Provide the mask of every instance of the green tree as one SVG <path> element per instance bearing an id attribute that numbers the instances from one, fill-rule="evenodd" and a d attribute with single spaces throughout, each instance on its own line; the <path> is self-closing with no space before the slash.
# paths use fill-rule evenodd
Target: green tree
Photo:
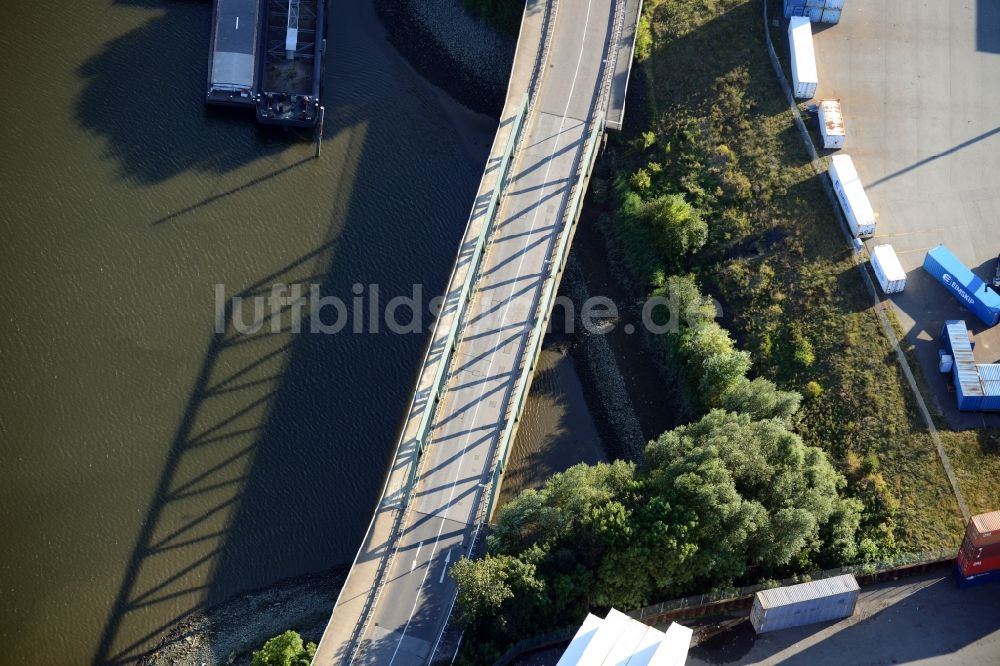
<path id="1" fill-rule="evenodd" d="M 315 643 L 304 643 L 302 638 L 297 632 L 290 630 L 268 640 L 261 649 L 252 653 L 251 666 L 309 666 L 317 648 Z"/>
<path id="2" fill-rule="evenodd" d="M 704 360 L 702 366 L 702 374 L 699 386 L 702 401 L 709 406 L 717 404 L 721 396 L 731 389 L 740 381 L 746 379 L 746 374 L 751 366 L 751 360 L 749 352 L 732 349 L 726 351 L 713 354 Z"/>
<path id="3" fill-rule="evenodd" d="M 796 392 L 779 390 L 773 382 L 764 378 L 751 380 L 743 378 L 733 383 L 721 396 L 717 406 L 731 412 L 750 414 L 755 420 L 779 419 L 788 424 L 801 405 L 802 395 Z"/>
<path id="4" fill-rule="evenodd" d="M 670 304 L 669 308 L 654 308 L 651 313 L 654 324 L 661 326 L 671 323 L 676 324 L 670 335 L 679 340 L 681 333 L 690 328 L 696 328 L 713 321 L 717 314 L 715 306 L 711 299 L 701 294 L 694 276 L 690 275 L 667 276 L 659 286 L 651 292 L 651 298 L 664 299 Z M 677 317 L 678 321 L 670 322 L 671 317 Z"/>
<path id="5" fill-rule="evenodd" d="M 484 558 L 476 560 L 462 558 L 451 567 L 449 574 L 456 583 L 458 590 L 456 602 L 459 620 L 466 626 L 472 626 L 480 620 L 488 618 L 495 621 L 502 628 L 506 627 L 509 618 L 503 610 L 505 603 L 517 596 L 519 605 L 529 605 L 531 595 L 537 596 L 544 586 L 535 576 L 535 566 L 513 556 L 503 555 L 494 556 L 487 554 Z"/>
<path id="6" fill-rule="evenodd" d="M 649 172 L 644 169 L 640 168 L 630 177 L 630 184 L 633 189 L 638 192 L 644 192 L 650 188 L 652 182 Z"/>
<path id="7" fill-rule="evenodd" d="M 837 493 L 847 484 L 834 468 L 822 450 L 806 445 L 779 420 L 754 420 L 750 415 L 714 410 L 697 422 L 665 433 L 647 447 L 646 456 L 650 480 L 664 496 L 673 497 L 673 503 L 694 510 L 699 531 L 695 538 L 700 548 L 715 548 L 714 538 L 726 538 L 727 531 L 736 529 L 736 540 L 729 539 L 724 550 L 735 554 L 746 564 L 774 567 L 786 564 L 801 551 L 815 551 L 821 546 L 820 527 L 826 525 L 837 515 L 835 552 L 850 553 L 857 526 L 854 520 L 858 505 L 845 505 Z M 709 526 L 724 527 L 723 531 L 703 532 L 706 521 Z M 734 567 L 717 565 L 719 572 L 732 572 Z M 733 565 L 722 552 L 722 564 Z M 719 524 L 720 516 L 734 522 Z M 736 505 L 733 492 L 742 504 Z"/>
<path id="8" fill-rule="evenodd" d="M 586 519 L 592 520 L 592 510 L 620 497 L 633 485 L 634 465 L 623 461 L 593 465 L 579 464 L 551 477 L 540 491 L 528 490 L 502 507 L 497 513 L 493 533 L 489 539 L 490 550 L 498 553 L 515 554 L 536 543 L 546 546 L 574 534 Z"/>
<path id="9" fill-rule="evenodd" d="M 638 212 L 640 218 L 650 225 L 654 234 L 654 239 L 663 255 L 674 264 L 681 258 L 701 249 L 708 237 L 708 226 L 699 213 L 680 193 L 660 196 L 643 203 Z"/>

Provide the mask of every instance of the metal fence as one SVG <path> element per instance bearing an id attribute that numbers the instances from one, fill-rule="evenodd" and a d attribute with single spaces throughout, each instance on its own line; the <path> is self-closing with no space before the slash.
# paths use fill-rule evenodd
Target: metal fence
<path id="1" fill-rule="evenodd" d="M 414 438 L 416 445 L 403 455 L 409 455 L 407 479 L 404 488 L 399 490 L 401 506 L 397 509 L 392 532 L 397 532 L 401 529 L 405 512 L 412 498 L 412 490 L 420 466 L 419 461 L 429 436 L 443 386 L 459 336 L 462 321 L 471 300 L 472 289 L 482 261 L 486 244 L 506 182 L 512 159 L 524 126 L 529 96 L 525 93 L 512 121 L 513 126 L 500 162 L 498 176 L 485 210 L 483 226 L 470 255 L 468 272 L 459 289 L 454 306 L 455 317 L 439 350 L 434 349 L 442 316 L 437 321 L 431 337 L 431 342 L 421 367 L 425 367 L 432 355 L 438 351 L 441 355 L 422 410 Z M 383 555 L 376 576 L 376 583 L 349 651 L 351 662 L 355 659 L 362 646 L 362 639 L 372 618 L 372 611 L 377 605 L 395 554 L 395 548 Z M 455 280 L 458 272 L 466 262 L 462 258 L 464 247 L 460 252 L 448 283 L 450 287 Z M 443 308 L 450 307 L 450 295 Z M 415 394 L 413 402 L 419 400 Z"/>
<path id="2" fill-rule="evenodd" d="M 749 601 L 755 593 L 762 590 L 829 578 L 845 574 L 852 574 L 860 578 L 868 578 L 867 583 L 880 582 L 879 574 L 890 572 L 899 574 L 901 569 L 913 569 L 905 573 L 918 573 L 934 566 L 943 566 L 954 560 L 955 550 L 935 550 L 911 554 L 906 554 L 881 562 L 854 565 L 818 571 L 777 581 L 768 581 L 755 585 L 736 588 L 722 588 L 708 593 L 666 601 L 629 612 L 630 616 L 638 620 L 647 620 L 696 610 L 715 605 L 742 600 Z"/>
<path id="3" fill-rule="evenodd" d="M 631 617 L 649 624 L 682 617 L 700 617 L 723 613 L 734 609 L 751 607 L 754 593 L 760 590 L 833 577 L 847 573 L 854 574 L 862 586 L 917 574 L 934 569 L 949 566 L 954 560 L 954 550 L 937 550 L 899 556 L 884 562 L 838 568 L 747 587 L 722 589 L 708 593 L 662 602 L 626 613 Z M 578 629 L 578 625 L 572 625 L 522 640 L 511 646 L 497 662 L 496 666 L 511 664 L 524 654 L 561 645 L 570 641 Z"/>

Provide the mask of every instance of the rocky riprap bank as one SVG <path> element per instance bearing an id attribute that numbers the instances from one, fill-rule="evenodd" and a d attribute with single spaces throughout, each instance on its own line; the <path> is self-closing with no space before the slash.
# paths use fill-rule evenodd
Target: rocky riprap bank
<path id="1" fill-rule="evenodd" d="M 388 39 L 422 76 L 474 111 L 498 117 L 502 109 L 516 46 L 516 38 L 500 34 L 484 21 L 466 11 L 461 0 L 375 0 L 375 7 L 387 32 Z"/>
<path id="2" fill-rule="evenodd" d="M 261 590 L 244 593 L 206 611 L 194 613 L 175 625 L 157 648 L 139 661 L 139 666 L 186 666 L 190 665 L 217 666 L 232 664 L 238 666 L 250 664 L 252 654 L 269 638 L 291 628 L 298 631 L 305 641 L 318 642 L 326 626 L 347 572 L 347 568 L 339 568 L 325 573 L 294 578 Z"/>

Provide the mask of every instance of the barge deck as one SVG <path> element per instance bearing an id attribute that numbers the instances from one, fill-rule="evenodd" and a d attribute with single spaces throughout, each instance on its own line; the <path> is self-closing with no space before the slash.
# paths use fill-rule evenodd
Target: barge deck
<path id="1" fill-rule="evenodd" d="M 252 106 L 255 102 L 258 78 L 258 55 L 260 36 L 261 0 L 215 0 L 213 15 L 207 91 L 207 103 L 240 106 Z"/>
<path id="2" fill-rule="evenodd" d="M 260 76 L 261 84 L 257 99 L 257 119 L 260 123 L 304 127 L 313 127 L 319 118 L 322 75 L 322 60 L 325 47 L 325 0 L 264 0 L 265 12 L 265 24 Z"/>

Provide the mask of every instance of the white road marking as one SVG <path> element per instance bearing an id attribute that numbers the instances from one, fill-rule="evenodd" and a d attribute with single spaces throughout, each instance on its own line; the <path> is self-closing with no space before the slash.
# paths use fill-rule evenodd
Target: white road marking
<path id="1" fill-rule="evenodd" d="M 445 574 L 448 568 L 448 564 L 450 563 L 450 559 L 451 549 L 449 549 L 446 556 L 444 565 L 439 579 L 439 583 L 443 583 Z"/>
<path id="2" fill-rule="evenodd" d="M 236 19 L 236 25 L 235 29 L 238 30 L 239 28 L 239 16 L 237 16 Z"/>
<path id="3" fill-rule="evenodd" d="M 536 224 L 541 202 L 553 163 L 553 158 L 559 147 L 559 140 L 564 128 L 586 44 L 586 34 L 589 24 L 593 0 L 588 0 L 588 5 L 580 51 L 571 86 L 560 124 L 542 181 L 532 218 L 532 222 L 527 237 L 533 233 Z M 437 536 L 432 549 L 431 560 L 435 556 L 448 514 L 453 504 L 454 493 L 471 436 L 471 432 L 466 435 L 462 448 L 463 452 L 458 461 L 455 478 L 452 483 L 448 501 L 445 507 Z M 392 666 L 401 646 L 415 613 L 430 567 L 427 566 L 407 621 L 400 633 L 398 643 L 388 664 Z M 516 288 L 516 284 L 511 287 L 506 301 L 501 322 L 501 329 L 506 323 L 506 318 L 512 302 L 511 298 Z M 472 421 L 475 422 L 482 403 L 482 396 L 486 390 L 484 386 L 480 391 Z M 514 277 L 520 277 L 521 271 L 526 254 L 523 251 Z M 491 354 L 487 375 L 489 375 L 498 354 Z M 493 346 L 498 343 L 502 335 L 502 331 L 497 333 Z"/>
<path id="4" fill-rule="evenodd" d="M 410 571 L 412 572 L 415 568 L 418 561 L 420 551 L 424 542 L 420 541 L 412 562 Z"/>

